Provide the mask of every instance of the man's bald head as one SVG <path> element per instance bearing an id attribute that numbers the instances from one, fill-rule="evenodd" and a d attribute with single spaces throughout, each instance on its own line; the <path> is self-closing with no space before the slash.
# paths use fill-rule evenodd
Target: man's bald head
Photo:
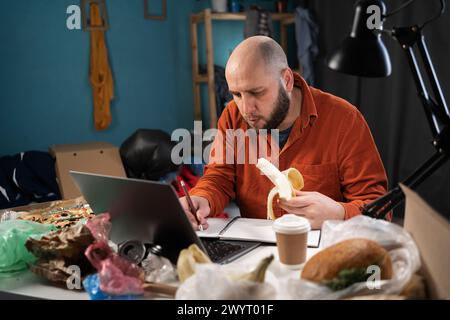
<path id="1" fill-rule="evenodd" d="M 228 61 L 225 74 L 229 90 L 240 113 L 249 126 L 258 129 L 274 129 L 285 126 L 285 122 L 288 114 L 291 109 L 291 98 L 294 82 L 294 76 L 292 71 L 288 66 L 286 56 L 279 44 L 269 37 L 259 36 L 255 36 L 246 39 L 236 47 Z"/>
<path id="2" fill-rule="evenodd" d="M 244 73 L 253 71 L 257 68 L 266 68 L 265 72 L 269 72 L 276 76 L 280 76 L 282 71 L 288 67 L 287 59 L 283 50 L 279 44 L 271 38 L 264 36 L 254 36 L 246 39 L 237 46 L 232 53 L 227 63 L 226 70 L 227 73 L 234 73 L 240 71 Z"/>

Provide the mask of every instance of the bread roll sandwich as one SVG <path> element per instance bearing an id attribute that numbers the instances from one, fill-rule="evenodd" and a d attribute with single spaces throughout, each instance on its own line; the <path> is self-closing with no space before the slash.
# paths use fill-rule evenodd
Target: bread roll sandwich
<path id="1" fill-rule="evenodd" d="M 375 272 L 367 267 L 377 265 L 380 269 L 380 280 L 392 279 L 392 263 L 388 252 L 376 242 L 370 240 L 358 238 L 342 241 L 321 251 L 308 260 L 303 268 L 301 277 L 303 279 L 327 286 L 333 290 L 341 290 L 357 282 L 365 282 Z"/>

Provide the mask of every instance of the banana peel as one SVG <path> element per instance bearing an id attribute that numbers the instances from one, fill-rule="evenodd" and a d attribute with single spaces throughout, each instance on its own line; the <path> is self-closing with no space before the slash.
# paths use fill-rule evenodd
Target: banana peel
<path id="1" fill-rule="evenodd" d="M 195 244 L 191 244 L 188 248 L 181 251 L 177 260 L 177 271 L 178 277 L 181 283 L 185 282 L 184 281 L 195 273 L 195 265 L 198 263 L 211 263 L 211 261 L 207 255 Z"/>
<path id="2" fill-rule="evenodd" d="M 233 280 L 238 281 L 247 281 L 259 283 L 263 283 L 265 280 L 265 275 L 268 268 L 271 262 L 273 261 L 274 257 L 275 256 L 271 255 L 261 260 L 258 265 L 253 271 L 236 276 L 229 277 Z"/>
<path id="3" fill-rule="evenodd" d="M 201 250 L 199 248 L 196 244 L 193 244 L 186 249 L 183 249 L 180 253 L 177 262 L 177 269 L 178 277 L 181 283 L 190 277 L 195 274 L 195 265 L 198 263 L 212 263 L 208 256 Z M 271 255 L 263 259 L 262 259 L 254 270 L 250 272 L 232 276 L 230 276 L 230 279 L 236 281 L 248 281 L 258 283 L 263 283 L 265 279 L 265 276 L 267 269 L 275 257 Z"/>
<path id="4" fill-rule="evenodd" d="M 286 170 L 281 171 L 277 168 L 265 158 L 259 158 L 257 162 L 256 166 L 262 173 L 268 177 L 271 182 L 276 186 L 271 189 L 268 195 L 267 202 L 267 219 L 275 220 L 276 218 L 273 212 L 273 198 L 278 194 L 280 199 L 289 200 L 295 195 L 295 191 L 300 191 L 304 186 L 304 180 L 302 174 L 295 168 L 290 168 Z"/>

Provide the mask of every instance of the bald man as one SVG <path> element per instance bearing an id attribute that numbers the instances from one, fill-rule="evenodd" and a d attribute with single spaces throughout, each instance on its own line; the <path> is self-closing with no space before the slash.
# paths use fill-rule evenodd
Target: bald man
<path id="1" fill-rule="evenodd" d="M 218 130 L 224 137 L 226 130 L 279 129 L 279 169 L 284 170 L 291 167 L 297 168 L 303 174 L 305 185 L 290 201 L 281 200 L 274 202 L 274 213 L 278 217 L 288 212 L 305 217 L 310 221 L 313 228 L 320 228 L 327 219 L 344 220 L 360 214 L 362 206 L 384 194 L 387 187 L 386 173 L 368 126 L 360 112 L 347 101 L 309 86 L 299 74 L 295 73 L 289 68 L 285 54 L 280 46 L 271 37 L 255 36 L 246 39 L 235 48 L 226 65 L 226 79 L 233 99 L 224 110 L 218 122 Z M 266 219 L 268 193 L 273 186 L 269 179 L 260 173 L 253 163 L 223 163 L 212 161 L 205 168 L 205 174 L 190 192 L 196 212 L 191 212 L 185 198 L 180 199 L 183 207 L 194 228 L 198 228 L 195 214 L 204 229 L 208 227 L 206 217 L 221 213 L 231 199 L 235 200 L 243 217 Z M 235 150 L 243 146 L 234 145 Z"/>

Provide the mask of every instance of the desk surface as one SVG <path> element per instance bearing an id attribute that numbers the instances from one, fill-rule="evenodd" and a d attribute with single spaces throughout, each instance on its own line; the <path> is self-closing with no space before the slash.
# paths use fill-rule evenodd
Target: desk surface
<path id="1" fill-rule="evenodd" d="M 66 300 L 86 300 L 90 298 L 87 293 L 83 291 L 70 290 L 56 287 L 48 284 L 46 280 L 28 271 L 9 277 L 0 277 L 0 299 L 13 298 L 25 298 L 29 297 L 34 298 Z M 279 273 L 280 271 L 276 246 L 260 246 L 245 255 L 234 261 L 230 264 L 240 264 L 254 266 L 262 259 L 273 253 L 279 268 L 275 268 Z M 286 272 L 285 276 L 298 277 L 299 271 L 293 271 L 283 267 L 282 272 Z M 307 252 L 307 259 L 319 251 L 318 249 L 309 248 Z"/>

